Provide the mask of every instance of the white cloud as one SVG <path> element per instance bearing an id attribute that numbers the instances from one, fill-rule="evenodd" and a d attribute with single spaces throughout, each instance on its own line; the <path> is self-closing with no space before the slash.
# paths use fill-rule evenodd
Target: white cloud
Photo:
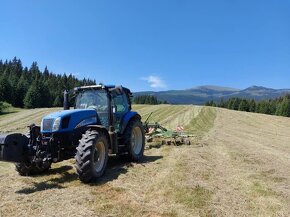
<path id="1" fill-rule="evenodd" d="M 140 79 L 147 81 L 149 83 L 150 87 L 155 88 L 165 88 L 168 86 L 165 83 L 160 77 L 151 75 L 147 77 L 143 77 Z"/>

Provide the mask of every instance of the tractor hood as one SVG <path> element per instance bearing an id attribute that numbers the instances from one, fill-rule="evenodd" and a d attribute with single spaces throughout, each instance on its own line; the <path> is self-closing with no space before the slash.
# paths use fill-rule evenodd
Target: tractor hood
<path id="1" fill-rule="evenodd" d="M 93 109 L 76 109 L 72 110 L 65 110 L 57 112 L 52 113 L 46 116 L 42 119 L 41 128 L 41 133 L 62 132 L 66 132 L 71 131 L 79 127 L 81 127 L 90 124 L 96 124 L 97 120 L 97 114 L 95 110 Z"/>

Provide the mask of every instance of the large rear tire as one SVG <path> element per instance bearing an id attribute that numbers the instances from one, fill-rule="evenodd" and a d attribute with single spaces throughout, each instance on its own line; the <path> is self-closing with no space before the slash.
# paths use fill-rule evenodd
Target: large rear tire
<path id="1" fill-rule="evenodd" d="M 104 173 L 107 165 L 108 157 L 108 143 L 107 136 L 103 133 L 99 131 L 93 130 L 87 130 L 85 134 L 84 133 L 77 148 L 77 152 L 75 156 L 76 164 L 76 170 L 80 180 L 86 183 L 91 181 L 95 178 L 101 177 Z"/>
<path id="2" fill-rule="evenodd" d="M 138 161 L 142 158 L 144 153 L 145 139 L 145 135 L 143 126 L 140 120 L 138 119 L 133 119 L 128 124 L 124 134 L 124 144 L 128 145 L 127 146 L 129 157 L 130 157 L 132 161 Z"/>

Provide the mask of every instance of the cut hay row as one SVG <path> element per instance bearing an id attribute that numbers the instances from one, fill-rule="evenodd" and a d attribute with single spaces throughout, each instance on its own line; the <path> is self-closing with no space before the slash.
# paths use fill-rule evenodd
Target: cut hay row
<path id="1" fill-rule="evenodd" d="M 2 115 L 0 117 L 0 132 L 20 132 L 24 133 L 27 132 L 27 126 L 28 126 L 33 123 L 40 125 L 41 120 L 45 115 L 55 111 L 57 111 L 61 108 L 42 108 L 40 109 L 34 109 L 28 110 L 24 109 L 19 111 L 19 112 Z"/>

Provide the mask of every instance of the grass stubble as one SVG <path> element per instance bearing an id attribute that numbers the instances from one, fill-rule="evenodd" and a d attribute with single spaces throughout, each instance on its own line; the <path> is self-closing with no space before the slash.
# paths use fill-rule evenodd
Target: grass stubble
<path id="1" fill-rule="evenodd" d="M 139 163 L 133 163 L 114 157 L 110 158 L 106 174 L 96 182 L 86 185 L 80 182 L 75 174 L 72 160 L 61 162 L 54 165 L 48 174 L 32 177 L 20 177 L 14 170 L 14 165 L 7 163 L 0 163 L 0 216 L 286 216 L 290 216 L 289 185 L 289 137 L 290 125 L 289 120 L 285 118 L 231 111 L 207 107 L 159 105 L 155 106 L 138 105 L 134 107 L 145 118 L 153 110 L 152 120 L 159 122 L 168 128 L 174 129 L 178 125 L 182 125 L 197 137 L 192 146 L 160 146 L 145 150 L 145 158 Z M 26 110 L 0 117 L 0 128 L 1 132 L 17 130 L 23 132 L 28 121 L 40 122 L 41 116 L 52 111 L 52 109 L 41 109 L 32 111 Z"/>

